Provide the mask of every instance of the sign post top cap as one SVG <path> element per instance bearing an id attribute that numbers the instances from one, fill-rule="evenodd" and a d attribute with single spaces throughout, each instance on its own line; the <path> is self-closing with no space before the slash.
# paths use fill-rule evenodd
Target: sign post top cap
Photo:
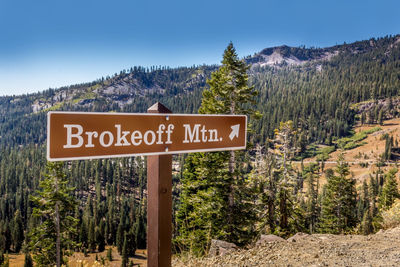
<path id="1" fill-rule="evenodd" d="M 149 108 L 147 109 L 148 113 L 172 113 L 169 109 L 159 102 L 157 102 Z"/>

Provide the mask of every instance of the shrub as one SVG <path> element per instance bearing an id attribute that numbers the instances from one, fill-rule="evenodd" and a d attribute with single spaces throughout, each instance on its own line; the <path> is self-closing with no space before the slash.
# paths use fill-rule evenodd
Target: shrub
<path id="1" fill-rule="evenodd" d="M 388 210 L 382 212 L 382 217 L 383 221 L 382 224 L 383 228 L 387 229 L 388 228 L 392 228 L 400 225 L 400 199 L 397 199 L 393 204 L 391 208 Z"/>

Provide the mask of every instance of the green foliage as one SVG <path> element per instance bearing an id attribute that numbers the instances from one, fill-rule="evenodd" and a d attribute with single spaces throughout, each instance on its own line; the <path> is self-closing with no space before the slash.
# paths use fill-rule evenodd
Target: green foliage
<path id="1" fill-rule="evenodd" d="M 385 150 L 383 154 L 381 156 L 383 160 L 390 160 L 392 157 L 392 149 L 394 144 L 393 143 L 393 137 L 391 137 L 387 134 L 386 133 L 383 137 L 385 140 Z"/>
<path id="2" fill-rule="evenodd" d="M 245 199 L 247 195 L 243 177 L 244 173 L 239 167 L 240 152 L 233 152 L 199 153 L 187 156 L 182 181 L 182 190 L 179 208 L 176 217 L 179 228 L 175 239 L 175 243 L 179 250 L 188 250 L 197 255 L 204 254 L 212 238 L 217 238 L 242 245 L 248 242 L 252 234 L 248 227 L 249 222 L 253 217 Z M 254 102 L 254 98 L 257 94 L 253 87 L 248 86 L 247 64 L 239 58 L 231 42 L 224 52 L 222 66 L 211 75 L 211 79 L 206 82 L 211 86 L 203 91 L 202 103 L 198 113 L 207 114 L 244 114 L 258 116 L 251 106 Z"/>
<path id="3" fill-rule="evenodd" d="M 16 211 L 14 217 L 14 222 L 13 224 L 14 226 L 12 230 L 12 239 L 13 247 L 15 252 L 19 252 L 21 250 L 24 239 L 24 232 L 23 223 L 21 215 L 22 214 L 18 211 Z"/>
<path id="4" fill-rule="evenodd" d="M 319 188 L 319 176 L 318 174 L 319 166 L 315 164 L 311 164 L 311 165 L 307 167 L 304 171 L 304 175 L 306 179 L 307 184 L 306 203 L 305 218 L 306 216 L 306 227 L 311 233 L 315 232 L 317 228 L 320 211 L 320 207 L 318 202 Z"/>
<path id="5" fill-rule="evenodd" d="M 342 153 L 337 160 L 336 175 L 333 174 L 327 175 L 327 185 L 326 183 L 322 202 L 320 223 L 319 228 L 321 232 L 336 234 L 349 232 L 356 224 L 357 220 L 355 211 L 356 209 L 356 192 L 354 179 L 347 177 L 349 174 L 349 169 L 348 165 L 344 160 Z"/>
<path id="6" fill-rule="evenodd" d="M 177 224 L 180 226 L 174 241 L 179 251 L 189 251 L 194 255 L 201 255 L 205 253 L 208 245 L 212 238 L 223 239 L 227 238 L 227 230 L 226 218 L 229 183 L 229 175 L 226 167 L 227 153 L 193 153 L 188 156 L 185 163 L 182 181 L 182 191 L 180 199 L 180 205 L 176 215 Z"/>
<path id="7" fill-rule="evenodd" d="M 363 142 L 360 142 L 368 137 L 368 135 L 381 130 L 381 128 L 379 127 L 375 127 L 368 130 L 361 131 L 349 137 L 345 137 L 337 140 L 337 144 L 339 148 L 341 148 L 345 150 L 349 150 L 363 145 L 367 143 Z"/>
<path id="8" fill-rule="evenodd" d="M 305 158 L 310 158 L 315 156 L 317 157 L 317 161 L 325 161 L 329 158 L 329 154 L 335 151 L 336 151 L 336 147 L 334 145 L 328 146 L 318 146 L 315 144 L 311 144 L 306 147 L 306 149 L 297 156 L 296 156 L 292 159 L 297 160 L 301 160 Z"/>
<path id="9" fill-rule="evenodd" d="M 250 115 L 255 114 L 255 111 L 247 105 L 254 104 L 257 93 L 252 86 L 248 86 L 248 77 L 247 73 L 248 67 L 245 62 L 239 59 L 232 43 L 230 43 L 224 52 L 222 63 L 222 66 L 216 71 L 211 74 L 211 79 L 207 81 L 209 89 L 204 89 L 201 106 L 199 109 L 199 113 L 206 114 L 243 114 Z"/>
<path id="10" fill-rule="evenodd" d="M 398 170 L 395 168 L 389 170 L 387 174 L 385 176 L 385 181 L 383 186 L 382 191 L 379 197 L 379 203 L 381 208 L 385 210 L 389 209 L 392 206 L 396 199 L 400 198 L 400 194 L 398 190 L 398 184 L 396 178 L 396 174 Z"/>
<path id="11" fill-rule="evenodd" d="M 400 200 L 398 199 L 397 198 L 390 209 L 382 211 L 382 224 L 385 229 L 397 227 L 400 225 Z"/>
<path id="12" fill-rule="evenodd" d="M 33 267 L 33 261 L 31 255 L 28 253 L 25 254 L 24 267 Z"/>
<path id="13" fill-rule="evenodd" d="M 40 224 L 36 225 L 31 231 L 29 235 L 30 240 L 29 247 L 34 256 L 35 261 L 38 266 L 44 266 L 55 265 L 57 261 L 57 250 L 60 249 L 61 260 L 66 253 L 78 246 L 74 241 L 74 237 L 77 233 L 76 227 L 78 220 L 72 216 L 77 204 L 75 199 L 72 194 L 74 188 L 68 187 L 65 173 L 63 171 L 63 163 L 47 163 L 47 169 L 46 178 L 40 182 L 40 190 L 37 190 L 37 196 L 32 196 L 31 200 L 34 204 L 32 215 L 40 220 Z"/>
<path id="14" fill-rule="evenodd" d="M 112 260 L 113 262 L 112 249 L 113 248 L 109 248 L 107 251 L 107 260 L 111 262 Z"/>
<path id="15" fill-rule="evenodd" d="M 4 258 L 0 266 L 1 267 L 9 267 L 9 256 L 7 253 L 4 257 L 3 255 Z"/>
<path id="16" fill-rule="evenodd" d="M 121 267 L 127 267 L 128 265 L 129 260 L 128 256 L 129 256 L 128 248 L 129 244 L 128 243 L 128 239 L 127 234 L 125 234 L 124 239 L 122 251 L 122 258 Z"/>

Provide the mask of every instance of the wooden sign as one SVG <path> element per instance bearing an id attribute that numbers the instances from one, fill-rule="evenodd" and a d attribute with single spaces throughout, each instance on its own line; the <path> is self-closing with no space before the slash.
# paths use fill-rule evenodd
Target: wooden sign
<path id="1" fill-rule="evenodd" d="M 66 112 L 48 112 L 47 160 L 52 161 L 105 158 L 140 155 L 154 155 L 229 150 L 246 149 L 247 119 L 246 115 L 218 115 L 162 114 L 102 113 Z"/>

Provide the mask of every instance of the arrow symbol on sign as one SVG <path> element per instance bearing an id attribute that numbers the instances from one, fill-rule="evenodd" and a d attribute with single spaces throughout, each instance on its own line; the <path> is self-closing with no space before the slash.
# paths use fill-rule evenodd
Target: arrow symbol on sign
<path id="1" fill-rule="evenodd" d="M 229 136 L 230 140 L 233 140 L 234 137 L 238 137 L 239 136 L 239 132 L 240 124 L 235 125 L 231 126 L 232 131 Z"/>

